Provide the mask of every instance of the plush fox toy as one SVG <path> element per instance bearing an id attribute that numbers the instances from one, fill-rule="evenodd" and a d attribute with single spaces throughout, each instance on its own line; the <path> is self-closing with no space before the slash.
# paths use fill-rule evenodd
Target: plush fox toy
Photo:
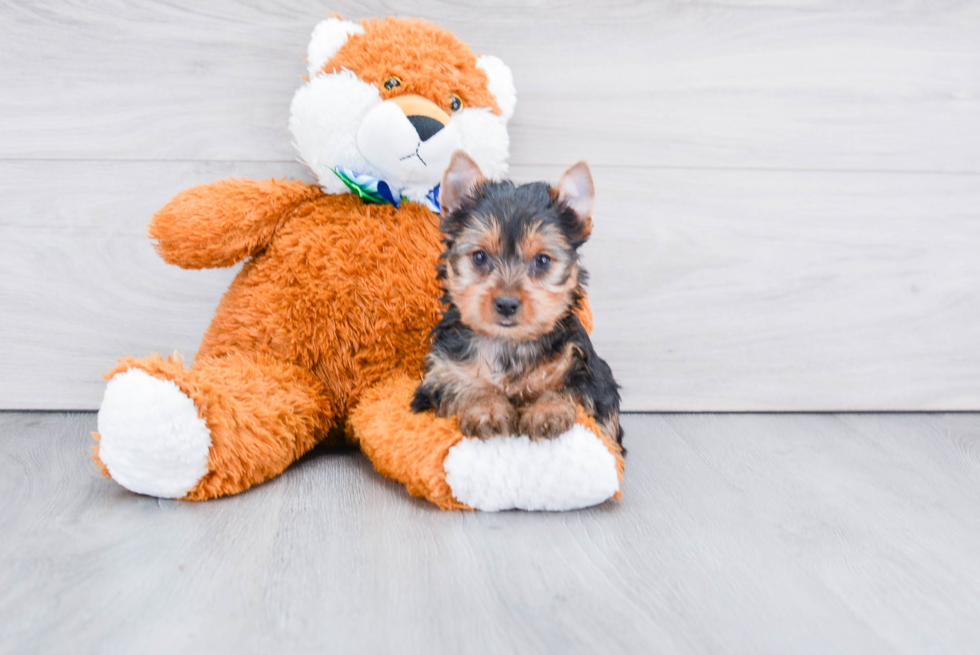
<path id="1" fill-rule="evenodd" d="M 509 144 L 507 124 L 517 102 L 510 70 L 495 56 L 477 56 L 452 34 L 425 21 L 393 18 L 356 23 L 332 17 L 316 26 L 308 50 L 308 81 L 294 94 L 289 125 L 299 152 L 318 182 L 227 180 L 183 191 L 153 218 L 149 231 L 165 261 L 186 268 L 223 267 L 246 261 L 222 300 L 191 367 L 176 357 L 124 358 L 110 373 L 99 415 L 95 458 L 105 475 L 131 491 L 159 497 L 199 500 L 237 493 L 277 475 L 320 441 L 344 439 L 360 446 L 379 472 L 443 508 L 509 509 L 566 509 L 596 504 L 618 494 L 623 461 L 617 442 L 580 412 L 580 424 L 556 439 L 538 443 L 519 436 L 464 440 L 454 420 L 411 412 L 410 403 L 441 307 L 436 268 L 440 251 L 438 185 L 454 151 L 464 149 L 490 180 L 506 175 Z"/>

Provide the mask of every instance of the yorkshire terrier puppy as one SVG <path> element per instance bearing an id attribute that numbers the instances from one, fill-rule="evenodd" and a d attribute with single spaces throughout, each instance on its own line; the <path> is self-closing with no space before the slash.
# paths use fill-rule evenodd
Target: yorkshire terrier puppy
<path id="1" fill-rule="evenodd" d="M 413 399 L 413 411 L 435 410 L 440 417 L 457 416 L 460 430 L 467 436 L 526 435 L 533 440 L 555 437 L 573 427 L 579 404 L 609 436 L 621 443 L 618 386 L 607 363 L 596 355 L 590 339 L 574 312 L 581 300 L 586 273 L 579 264 L 578 249 L 591 234 L 594 188 L 589 166 L 583 161 L 568 169 L 555 188 L 541 182 L 516 186 L 510 182 L 486 182 L 474 161 L 461 151 L 454 154 L 440 189 L 444 251 L 437 271 L 446 291 L 442 301 L 448 306 L 432 334 L 431 350 L 426 360 L 424 378 Z"/>

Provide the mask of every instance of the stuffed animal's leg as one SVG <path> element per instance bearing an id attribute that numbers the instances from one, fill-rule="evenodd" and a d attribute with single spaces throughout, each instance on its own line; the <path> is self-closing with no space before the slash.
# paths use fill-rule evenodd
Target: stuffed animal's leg
<path id="1" fill-rule="evenodd" d="M 457 427 L 455 418 L 450 420 L 436 417 L 432 413 L 416 414 L 411 411 L 410 405 L 417 383 L 406 376 L 397 376 L 364 392 L 357 405 L 349 414 L 347 424 L 353 438 L 380 473 L 405 485 L 411 495 L 425 498 L 444 509 L 471 509 L 453 497 L 452 490 L 447 483 L 443 463 L 450 448 L 463 438 Z"/>
<path id="2" fill-rule="evenodd" d="M 265 356 L 237 354 L 203 359 L 186 370 L 179 359 L 154 356 L 141 359 L 126 358 L 107 376 L 109 380 L 99 413 L 94 456 L 103 473 L 131 491 L 154 496 L 198 500 L 237 493 L 280 473 L 315 444 L 326 430 L 334 411 L 318 380 L 310 372 Z"/>
<path id="3" fill-rule="evenodd" d="M 580 409 L 577 422 L 572 429 L 556 438 L 531 442 L 527 436 L 499 437 L 485 440 L 464 438 L 457 428 L 456 419 L 437 418 L 432 412 L 414 414 L 409 406 L 418 381 L 399 375 L 364 393 L 348 419 L 348 425 L 361 448 L 380 473 L 405 485 L 411 495 L 424 497 L 444 509 L 500 510 L 504 509 L 559 510 L 580 508 L 600 503 L 612 497 L 618 498 L 624 463 L 622 452 L 614 437 L 604 434 L 598 425 Z"/>

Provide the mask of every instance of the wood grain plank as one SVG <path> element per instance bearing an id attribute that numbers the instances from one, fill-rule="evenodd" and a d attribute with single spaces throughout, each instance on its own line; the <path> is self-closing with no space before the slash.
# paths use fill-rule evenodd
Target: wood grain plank
<path id="1" fill-rule="evenodd" d="M 976 3 L 843 3 L 831 0 L 783 4 L 741 0 L 725 3 L 641 3 L 619 0 L 598 7 L 587 1 L 524 3 L 445 2 L 405 3 L 337 1 L 326 7 L 303 2 L 160 2 L 140 0 L 119 5 L 13 2 L 0 15 L 0 89 L 0 159 L 291 160 L 295 157 L 286 128 L 290 98 L 304 73 L 303 56 L 311 27 L 331 10 L 352 18 L 390 14 L 412 14 L 434 20 L 457 32 L 477 50 L 498 54 L 512 65 L 520 98 L 512 127 L 514 163 L 551 165 L 586 158 L 596 164 L 628 166 L 980 172 L 980 6 Z"/>
<path id="2" fill-rule="evenodd" d="M 359 454 L 317 451 L 275 480 L 236 497 L 198 504 L 137 497 L 100 478 L 85 456 L 93 414 L 0 413 L 0 489 L 9 500 L 0 509 L 0 653 L 73 651 L 79 653 L 267 652 L 464 653 L 506 652 L 819 653 L 967 653 L 980 638 L 973 614 L 980 588 L 974 556 L 980 532 L 976 479 L 980 472 L 980 416 L 624 416 L 630 454 L 622 502 L 576 512 L 552 514 L 440 512 L 379 477 Z"/>
<path id="3" fill-rule="evenodd" d="M 162 164 L 103 164 L 84 162 L 0 164 L 17 182 L 3 187 L 0 196 L 6 200 L 0 210 L 0 299 L 4 357 L 0 406 L 26 408 L 83 407 L 101 402 L 101 376 L 120 356 L 178 352 L 192 359 L 216 306 L 238 268 L 187 271 L 166 264 L 155 254 L 145 228 L 153 213 L 184 188 L 231 176 L 266 178 L 289 166 L 261 164 L 166 163 Z M 52 193 L 52 174 L 60 180 L 57 191 Z"/>
<path id="4" fill-rule="evenodd" d="M 791 416 L 672 416 L 665 419 L 730 488 L 734 502 L 753 509 L 771 533 L 779 536 L 786 552 L 794 553 L 803 568 L 840 598 L 847 607 L 899 653 L 970 652 L 980 640 L 975 609 L 980 603 L 980 566 L 975 555 L 980 547 L 980 459 L 980 418 L 976 415 L 896 415 Z"/>
<path id="5" fill-rule="evenodd" d="M 598 201 L 594 237 L 584 250 L 596 318 L 595 343 L 623 384 L 626 409 L 674 411 L 980 409 L 980 352 L 974 347 L 980 330 L 980 303 L 975 302 L 980 269 L 974 246 L 980 241 L 980 187 L 977 176 L 726 171 L 656 171 L 595 167 Z M 0 347 L 0 407 L 12 409 L 95 409 L 104 389 L 100 375 L 119 355 L 178 350 L 191 357 L 234 270 L 183 271 L 159 261 L 144 234 L 150 215 L 182 188 L 228 176 L 302 176 L 302 166 L 258 163 L 132 162 L 0 162 Z M 515 167 L 517 180 L 558 179 L 560 167 Z M 62 180 L 53 194 L 50 179 Z"/>

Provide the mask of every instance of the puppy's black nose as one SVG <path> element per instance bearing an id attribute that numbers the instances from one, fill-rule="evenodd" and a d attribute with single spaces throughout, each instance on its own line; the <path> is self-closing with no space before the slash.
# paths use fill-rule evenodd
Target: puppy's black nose
<path id="1" fill-rule="evenodd" d="M 422 141 L 426 141 L 440 131 L 444 126 L 441 122 L 427 116 L 419 115 L 406 116 L 408 120 L 413 126 Z"/>
<path id="2" fill-rule="evenodd" d="M 502 296 L 494 299 L 494 306 L 496 310 L 501 316 L 508 317 L 514 315 L 519 309 L 521 304 L 520 300 L 512 296 Z"/>

